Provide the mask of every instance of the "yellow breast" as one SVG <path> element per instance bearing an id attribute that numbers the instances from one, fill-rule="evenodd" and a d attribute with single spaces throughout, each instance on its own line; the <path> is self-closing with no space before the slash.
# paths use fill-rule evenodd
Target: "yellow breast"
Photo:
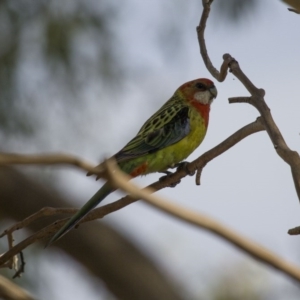
<path id="1" fill-rule="evenodd" d="M 184 160 L 200 145 L 204 138 L 206 133 L 206 125 L 204 120 L 196 110 L 191 109 L 189 117 L 190 119 L 190 131 L 188 135 L 184 138 L 178 142 L 165 148 L 158 151 L 147 156 L 148 166 L 146 173 L 150 173 L 165 170 L 174 165 Z"/>

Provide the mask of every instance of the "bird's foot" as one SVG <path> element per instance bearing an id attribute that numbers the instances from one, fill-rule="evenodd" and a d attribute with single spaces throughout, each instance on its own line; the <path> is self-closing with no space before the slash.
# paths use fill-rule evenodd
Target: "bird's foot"
<path id="1" fill-rule="evenodd" d="M 167 179 L 172 175 L 173 175 L 173 173 L 169 171 L 163 171 L 159 173 L 163 173 L 167 175 L 165 175 L 160 177 L 159 180 L 161 182 L 162 182 Z M 172 187 L 174 187 L 182 181 L 180 180 L 174 183 L 170 184 L 170 187 L 174 188 Z"/>
<path id="2" fill-rule="evenodd" d="M 189 163 L 190 162 L 184 161 L 179 163 L 178 163 L 174 165 L 174 168 L 177 168 L 177 171 L 184 170 L 189 176 L 193 176 L 195 173 L 195 171 L 190 171 L 188 167 Z"/>

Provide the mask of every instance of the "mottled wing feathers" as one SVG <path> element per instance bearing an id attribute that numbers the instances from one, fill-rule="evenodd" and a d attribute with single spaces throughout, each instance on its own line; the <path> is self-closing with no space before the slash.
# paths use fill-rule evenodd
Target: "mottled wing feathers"
<path id="1" fill-rule="evenodd" d="M 189 107 L 182 102 L 175 94 L 166 104 L 143 125 L 136 137 L 131 140 L 124 148 L 115 155 L 116 160 L 119 162 L 125 161 L 129 159 L 141 156 L 158 151 L 159 150 L 175 143 L 187 136 L 190 131 L 189 112 Z"/>

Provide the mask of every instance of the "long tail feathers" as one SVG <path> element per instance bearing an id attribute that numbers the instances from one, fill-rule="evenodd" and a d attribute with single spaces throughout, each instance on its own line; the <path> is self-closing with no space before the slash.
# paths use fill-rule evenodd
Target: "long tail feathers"
<path id="1" fill-rule="evenodd" d="M 111 193 L 115 190 L 107 183 L 105 183 L 92 197 L 70 220 L 66 222 L 66 224 L 57 232 L 54 235 L 49 241 L 46 245 L 45 247 L 49 247 L 48 246 L 56 241 L 68 232 L 77 225 L 80 220 L 85 216 L 87 215 L 87 213 L 95 207 L 104 199 Z"/>

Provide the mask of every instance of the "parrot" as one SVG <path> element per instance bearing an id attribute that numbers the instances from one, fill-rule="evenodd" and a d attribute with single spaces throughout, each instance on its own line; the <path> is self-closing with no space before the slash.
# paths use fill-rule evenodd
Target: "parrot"
<path id="1" fill-rule="evenodd" d="M 217 96 L 217 90 L 214 84 L 211 80 L 204 78 L 200 78 L 185 83 L 180 86 L 169 100 L 155 113 L 145 122 L 135 137 L 128 142 L 122 149 L 113 156 L 121 170 L 129 175 L 133 178 L 155 172 L 168 173 L 167 169 L 176 167 L 194 151 L 202 142 L 206 134 L 209 120 L 210 105 Z M 75 214 L 55 233 L 46 246 L 51 244 L 56 241 L 76 226 L 83 217 L 116 189 L 106 182 L 84 206 Z M 96 170 L 100 170 L 101 164 L 95 167 L 95 173 L 89 172 L 87 175 L 97 174 Z"/>

